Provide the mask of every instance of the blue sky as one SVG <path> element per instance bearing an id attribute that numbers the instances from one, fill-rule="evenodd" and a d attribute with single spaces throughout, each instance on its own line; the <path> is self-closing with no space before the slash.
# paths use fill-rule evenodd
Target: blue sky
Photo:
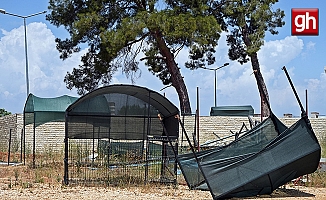
<path id="1" fill-rule="evenodd" d="M 291 113 L 296 116 L 300 116 L 300 110 L 284 73 L 281 68 L 286 66 L 303 104 L 305 105 L 305 90 L 308 90 L 308 112 L 317 111 L 322 115 L 326 115 L 326 74 L 324 70 L 326 63 L 326 20 L 326 4 L 319 0 L 299 0 L 293 1 L 281 0 L 274 7 L 283 9 L 286 15 L 285 20 L 286 25 L 278 30 L 279 34 L 275 36 L 267 34 L 265 38 L 265 44 L 258 53 L 262 71 L 269 92 L 272 109 L 277 116 L 281 116 L 285 113 Z M 80 62 L 80 57 L 85 50 L 64 61 L 59 59 L 59 54 L 55 47 L 54 39 L 57 37 L 64 38 L 68 36 L 64 29 L 55 27 L 45 20 L 45 15 L 39 15 L 27 19 L 28 56 L 29 68 L 30 92 L 39 97 L 57 97 L 65 94 L 73 96 L 78 96 L 75 90 L 66 89 L 63 79 L 67 71 L 71 71 L 73 67 L 77 67 Z M 25 62 L 23 19 L 7 15 L 0 14 L 0 108 L 4 108 L 13 113 L 22 113 L 26 97 Z M 228 47 L 225 42 L 225 34 L 222 34 L 216 54 L 217 63 L 210 67 L 215 68 L 229 61 L 230 65 L 217 71 L 217 102 L 218 106 L 233 105 L 252 105 L 256 113 L 260 113 L 260 102 L 257 88 L 250 63 L 243 65 L 229 60 L 227 54 Z M 193 113 L 196 108 L 196 87 L 199 87 L 200 109 L 200 115 L 209 115 L 210 107 L 214 105 L 214 72 L 200 69 L 195 71 L 191 71 L 183 67 L 184 63 L 188 58 L 186 51 L 182 51 L 176 59 L 181 68 L 181 72 L 184 77 L 190 97 Z M 319 8 L 319 36 L 291 36 L 291 8 Z M 12 0 L 8 1 L 0 0 L 0 8 L 8 12 L 25 16 L 47 10 L 48 0 Z M 141 64 L 141 77 L 136 80 L 136 84 L 164 93 L 175 105 L 179 106 L 178 98 L 174 89 L 170 88 L 160 91 L 164 87 L 158 79 L 149 73 L 146 67 Z M 130 80 L 121 72 L 117 72 L 113 78 L 112 83 L 121 83 L 132 84 Z"/>

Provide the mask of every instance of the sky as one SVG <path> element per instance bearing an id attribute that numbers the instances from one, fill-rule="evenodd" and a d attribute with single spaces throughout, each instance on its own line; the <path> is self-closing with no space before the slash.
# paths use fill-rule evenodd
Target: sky
<path id="1" fill-rule="evenodd" d="M 319 0 L 299 0 L 293 1 L 281 0 L 273 7 L 283 9 L 285 13 L 285 26 L 278 29 L 279 35 L 266 34 L 264 45 L 258 53 L 261 70 L 269 93 L 272 111 L 279 117 L 288 112 L 296 116 L 300 116 L 300 108 L 291 89 L 282 67 L 286 66 L 295 87 L 303 105 L 306 107 L 306 90 L 308 102 L 308 112 L 319 112 L 321 116 L 326 114 L 326 32 L 326 4 Z M 63 61 L 59 57 L 59 53 L 56 48 L 55 38 L 64 39 L 69 36 L 64 28 L 51 25 L 45 18 L 45 14 L 26 18 L 27 30 L 28 55 L 30 92 L 39 97 L 50 98 L 67 95 L 78 97 L 76 90 L 68 90 L 63 80 L 66 73 L 79 66 L 81 55 L 86 52 L 86 48 Z M 23 18 L 0 14 L 0 107 L 12 113 L 22 113 L 27 95 L 26 91 L 24 37 Z M 243 65 L 229 59 L 227 53 L 228 47 L 225 41 L 226 35 L 222 33 L 216 52 L 216 64 L 205 67 L 214 68 L 221 66 L 225 63 L 231 63 L 227 66 L 217 70 L 217 106 L 251 105 L 256 113 L 260 113 L 260 98 L 250 62 Z M 197 108 L 197 86 L 199 93 L 199 110 L 201 116 L 208 116 L 214 104 L 214 71 L 200 69 L 192 71 L 184 67 L 184 63 L 189 59 L 186 51 L 181 51 L 176 59 L 187 87 L 193 113 Z M 291 36 L 291 8 L 319 8 L 319 36 Z M 0 0 L 0 8 L 10 13 L 26 16 L 48 10 L 48 0 Z M 179 108 L 179 103 L 177 93 L 173 87 L 166 88 L 157 77 L 148 72 L 147 67 L 140 63 L 140 78 L 136 79 L 135 84 L 154 90 L 164 95 Z M 112 84 L 132 84 L 131 80 L 120 71 L 113 76 Z"/>

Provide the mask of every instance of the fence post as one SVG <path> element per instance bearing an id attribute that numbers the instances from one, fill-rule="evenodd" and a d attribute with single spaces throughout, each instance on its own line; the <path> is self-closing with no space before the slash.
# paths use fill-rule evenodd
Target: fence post
<path id="1" fill-rule="evenodd" d="M 21 131 L 21 140 L 20 149 L 21 147 L 20 152 L 20 163 L 22 163 L 22 159 L 23 149 L 23 128 Z"/>
<path id="2" fill-rule="evenodd" d="M 8 152 L 8 167 L 10 164 L 10 157 L 11 143 L 11 133 L 12 129 L 10 129 L 9 134 L 9 139 Z"/>

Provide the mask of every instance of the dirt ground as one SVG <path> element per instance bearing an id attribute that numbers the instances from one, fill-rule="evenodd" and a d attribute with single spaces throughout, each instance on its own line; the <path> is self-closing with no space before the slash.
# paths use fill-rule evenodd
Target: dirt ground
<path id="1" fill-rule="evenodd" d="M 145 199 L 149 200 L 160 199 L 164 200 L 171 199 L 213 199 L 209 191 L 199 191 L 189 190 L 186 185 L 178 185 L 178 187 L 161 185 L 150 185 L 115 187 L 93 187 L 71 186 L 64 186 L 61 184 L 62 170 L 58 168 L 57 171 L 52 169 L 34 170 L 24 166 L 0 166 L 0 196 L 1 200 L 19 199 L 25 200 L 30 199 L 72 199 L 76 200 L 111 199 L 116 199 L 120 200 L 125 199 L 141 200 Z M 307 187 L 299 186 L 292 186 L 288 185 L 284 188 L 276 189 L 271 195 L 258 196 L 245 199 L 258 199 L 263 200 L 267 199 L 280 200 L 302 199 L 309 200 L 326 200 L 326 188 Z"/>
<path id="2" fill-rule="evenodd" d="M 208 191 L 196 191 L 190 190 L 185 186 L 178 186 L 178 188 L 174 188 L 165 186 L 155 187 L 134 187 L 122 188 L 110 187 L 106 188 L 102 187 L 62 187 L 59 185 L 35 184 L 30 188 L 14 187 L 10 189 L 5 185 L 1 185 L 0 193 L 1 199 L 5 200 L 14 199 L 79 199 L 84 200 L 89 199 L 131 199 L 135 200 L 152 199 L 160 199 L 164 200 L 171 199 L 213 199 Z M 263 200 L 267 199 L 280 200 L 282 199 L 287 200 L 295 199 L 318 200 L 326 199 L 326 188 L 318 188 L 296 187 L 295 188 L 279 189 L 273 192 L 272 195 L 267 195 L 256 197 L 245 198 L 248 199 L 258 199 Z"/>

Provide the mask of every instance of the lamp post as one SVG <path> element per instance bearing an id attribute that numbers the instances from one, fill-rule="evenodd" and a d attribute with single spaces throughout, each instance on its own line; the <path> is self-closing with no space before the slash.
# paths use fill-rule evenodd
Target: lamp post
<path id="1" fill-rule="evenodd" d="M 48 11 L 44 11 L 37 13 L 25 16 L 23 16 L 6 12 L 4 9 L 0 9 L 0 13 L 9 15 L 21 18 L 23 18 L 24 22 L 24 31 L 25 47 L 25 54 L 26 76 L 26 80 L 27 94 L 27 98 L 29 94 L 29 83 L 28 66 L 28 62 L 27 45 L 27 37 L 26 22 L 26 18 L 29 18 L 37 15 L 44 14 Z"/>
<path id="2" fill-rule="evenodd" d="M 214 84 L 215 86 L 214 93 L 214 97 L 215 107 L 217 107 L 217 78 L 216 71 L 224 67 L 229 65 L 229 63 L 225 63 L 225 64 L 219 67 L 215 68 L 200 67 L 203 69 L 214 71 L 215 75 L 215 80 Z"/>

